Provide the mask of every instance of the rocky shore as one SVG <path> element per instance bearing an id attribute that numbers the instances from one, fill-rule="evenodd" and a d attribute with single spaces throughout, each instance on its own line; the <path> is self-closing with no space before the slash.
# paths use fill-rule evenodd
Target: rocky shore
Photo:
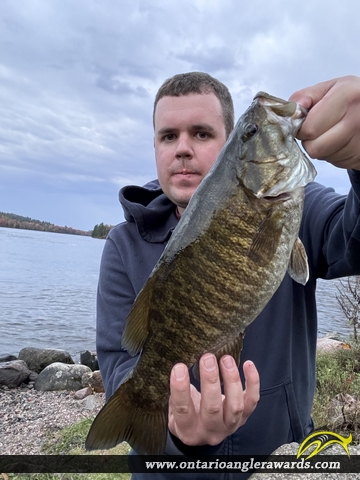
<path id="1" fill-rule="evenodd" d="M 44 453 L 43 445 L 60 430 L 87 418 L 93 418 L 106 401 L 95 352 L 83 351 L 80 357 L 80 364 L 75 364 L 69 354 L 63 350 L 58 350 L 27 348 L 22 350 L 17 357 L 0 357 L 0 410 L 1 414 L 0 431 L 0 452 L 4 455 L 31 455 Z M 360 474 L 309 474 L 294 474 L 255 474 L 250 478 L 269 480 L 287 477 L 296 479 L 315 478 L 343 479 L 360 478 Z M 346 344 L 330 339 L 318 341 L 318 349 L 329 350 L 346 348 Z M 279 455 L 295 455 L 299 444 L 283 445 L 280 450 L 275 453 Z M 350 446 L 350 455 L 359 455 L 360 451 L 358 446 Z M 345 454 L 339 450 L 330 454 Z"/>
<path id="2" fill-rule="evenodd" d="M 0 387 L 0 410 L 1 414 L 0 431 L 0 450 L 2 455 L 23 455 L 42 454 L 42 446 L 50 437 L 63 428 L 74 424 L 86 418 L 93 418 L 105 402 L 104 393 L 96 393 L 81 400 L 74 399 L 75 392 L 67 391 L 38 391 L 30 387 L 18 387 L 12 390 L 5 387 Z"/>
<path id="3" fill-rule="evenodd" d="M 69 353 L 64 350 L 25 348 L 20 351 L 18 356 L 6 356 L 0 357 L 0 410 L 1 414 L 0 431 L 0 454 L 40 454 L 44 444 L 50 436 L 63 428 L 74 424 L 86 418 L 94 417 L 98 412 L 105 402 L 104 390 L 95 352 L 83 351 L 80 356 L 80 364 L 75 364 Z"/>

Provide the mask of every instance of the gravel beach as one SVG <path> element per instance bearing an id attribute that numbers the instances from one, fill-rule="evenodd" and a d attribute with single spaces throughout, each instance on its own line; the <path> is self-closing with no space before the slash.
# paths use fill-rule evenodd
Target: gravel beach
<path id="1" fill-rule="evenodd" d="M 47 392 L 37 391 L 32 388 L 23 388 L 9 389 L 0 386 L 0 454 L 4 455 L 27 454 L 42 454 L 42 445 L 49 439 L 49 435 L 54 434 L 64 427 L 70 426 L 86 418 L 95 417 L 105 400 L 105 393 L 96 393 L 87 397 L 83 400 L 77 400 L 73 398 L 75 392 L 59 391 L 51 391 Z"/>

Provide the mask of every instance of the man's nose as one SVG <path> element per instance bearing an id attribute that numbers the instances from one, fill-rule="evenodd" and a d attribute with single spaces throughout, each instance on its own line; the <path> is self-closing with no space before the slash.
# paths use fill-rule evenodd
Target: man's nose
<path id="1" fill-rule="evenodd" d="M 187 136 L 184 135 L 179 137 L 176 147 L 176 151 L 175 153 L 178 158 L 186 157 L 190 157 L 193 155 L 193 151 L 191 141 L 191 139 Z"/>

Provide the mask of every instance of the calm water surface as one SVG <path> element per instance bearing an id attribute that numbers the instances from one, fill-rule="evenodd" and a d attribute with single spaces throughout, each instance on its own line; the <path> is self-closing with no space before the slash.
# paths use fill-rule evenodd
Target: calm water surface
<path id="1" fill-rule="evenodd" d="M 74 360 L 78 360 L 79 352 L 86 349 L 95 350 L 95 303 L 99 267 L 104 241 L 89 237 L 14 229 L 0 228 L 0 355 L 7 354 L 17 355 L 22 348 L 30 346 L 44 348 L 56 348 L 68 350 L 72 355 Z M 351 332 L 336 299 L 336 281 L 319 281 L 318 292 L 319 336 L 335 331 L 346 335 Z"/>
<path id="2" fill-rule="evenodd" d="M 17 355 L 22 348 L 28 346 L 65 349 L 75 356 L 82 350 L 95 348 L 95 307 L 96 291 L 99 267 L 104 241 L 89 237 L 14 229 L 0 228 L 0 354 L 7 353 Z"/>

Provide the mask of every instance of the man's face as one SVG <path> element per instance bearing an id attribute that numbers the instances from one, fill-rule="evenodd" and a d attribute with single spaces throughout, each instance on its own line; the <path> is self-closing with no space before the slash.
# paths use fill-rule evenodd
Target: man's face
<path id="1" fill-rule="evenodd" d="M 190 94 L 177 97 L 171 96 L 162 97 L 157 104 L 154 117 L 155 137 L 154 144 L 158 179 L 163 190 L 170 200 L 177 205 L 181 214 L 185 209 L 192 195 L 201 181 L 211 168 L 226 140 L 226 135 L 222 109 L 219 99 L 212 93 L 206 94 Z"/>

